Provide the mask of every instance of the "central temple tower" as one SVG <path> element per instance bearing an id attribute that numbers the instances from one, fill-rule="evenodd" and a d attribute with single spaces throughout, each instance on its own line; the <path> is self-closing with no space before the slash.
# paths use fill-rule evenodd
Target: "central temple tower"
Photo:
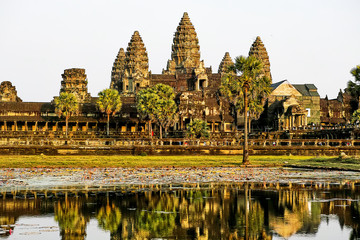
<path id="1" fill-rule="evenodd" d="M 195 29 L 191 22 L 187 12 L 185 12 L 182 17 L 180 22 L 174 35 L 172 48 L 171 59 L 172 60 L 168 60 L 167 69 L 162 73 L 166 74 L 185 73 L 191 73 L 194 68 L 198 68 L 200 64 L 200 48 L 199 43 Z"/>

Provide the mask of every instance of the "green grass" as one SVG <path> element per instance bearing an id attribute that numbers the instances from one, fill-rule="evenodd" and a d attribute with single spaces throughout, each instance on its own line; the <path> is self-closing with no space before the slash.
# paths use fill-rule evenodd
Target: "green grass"
<path id="1" fill-rule="evenodd" d="M 169 167 L 173 166 L 178 167 L 233 166 L 238 166 L 242 165 L 242 156 L 93 156 L 72 156 L 68 155 L 60 156 L 45 156 L 41 155 L 34 156 L 12 155 L 0 156 L 0 168 L 22 168 L 26 167 L 30 168 L 39 167 L 100 167 Z M 256 166 L 264 166 L 268 167 L 289 165 L 298 166 L 321 167 L 360 170 L 360 160 L 356 158 L 351 158 L 342 160 L 336 157 L 322 157 L 300 156 L 250 156 L 250 164 Z"/>

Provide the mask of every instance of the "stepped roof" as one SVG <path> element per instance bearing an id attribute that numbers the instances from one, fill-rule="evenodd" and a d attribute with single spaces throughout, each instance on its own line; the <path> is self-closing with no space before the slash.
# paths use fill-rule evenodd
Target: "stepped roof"
<path id="1" fill-rule="evenodd" d="M 234 65 L 234 63 L 229 54 L 229 52 L 226 52 L 219 66 L 218 73 L 225 73 L 228 69 L 229 66 Z"/>
<path id="2" fill-rule="evenodd" d="M 111 75 L 111 83 L 110 87 L 113 88 L 116 83 L 120 80 L 120 78 L 124 71 L 125 67 L 125 52 L 123 48 L 120 48 L 120 49 L 115 60 L 113 64 Z"/>
<path id="3" fill-rule="evenodd" d="M 129 74 L 133 74 L 135 72 L 140 71 L 145 76 L 147 76 L 148 72 L 148 57 L 146 49 L 142 39 L 138 31 L 135 31 L 131 38 L 130 42 L 128 44 L 127 50 L 125 56 L 125 69 Z"/>
<path id="4" fill-rule="evenodd" d="M 180 22 L 174 35 L 173 41 L 171 58 L 168 62 L 167 70 L 173 73 L 177 70 L 181 71 L 185 69 L 194 68 L 198 67 L 200 63 L 200 48 L 199 43 L 195 29 L 191 22 L 187 12 L 185 12 L 182 17 Z"/>
<path id="5" fill-rule="evenodd" d="M 270 63 L 268 54 L 264 45 L 260 37 L 258 35 L 256 39 L 254 42 L 251 47 L 249 52 L 249 56 L 254 56 L 258 58 L 263 62 L 264 66 L 265 75 L 270 78 L 271 81 L 272 79 L 270 69 Z"/>

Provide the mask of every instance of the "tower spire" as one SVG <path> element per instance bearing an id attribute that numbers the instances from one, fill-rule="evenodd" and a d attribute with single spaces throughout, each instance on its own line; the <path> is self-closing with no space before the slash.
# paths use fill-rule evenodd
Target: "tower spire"
<path id="1" fill-rule="evenodd" d="M 263 62 L 264 66 L 265 76 L 269 77 L 272 82 L 272 78 L 270 70 L 270 63 L 268 54 L 264 45 L 260 37 L 258 36 L 257 35 L 256 39 L 252 45 L 249 52 L 249 56 L 254 56 L 261 60 Z"/>
<path id="2" fill-rule="evenodd" d="M 124 73 L 121 82 L 122 86 L 122 90 L 127 93 L 135 93 L 138 89 L 143 88 L 149 85 L 148 57 L 146 49 L 142 39 L 138 31 L 135 31 L 131 38 L 126 51 L 125 56 Z"/>
<path id="3" fill-rule="evenodd" d="M 120 49 L 115 60 L 113 64 L 111 76 L 111 81 L 110 88 L 113 88 L 119 91 L 123 91 L 122 90 L 120 83 L 121 77 L 124 73 L 125 63 L 125 52 L 123 48 L 120 48 Z"/>
<path id="4" fill-rule="evenodd" d="M 125 55 L 125 68 L 126 72 L 130 75 L 136 72 L 140 72 L 144 77 L 148 77 L 148 57 L 146 49 L 142 39 L 138 31 L 135 31 L 131 38 L 130 42 L 128 44 L 127 51 Z"/>
<path id="5" fill-rule="evenodd" d="M 229 54 L 229 52 L 226 52 L 219 66 L 218 73 L 226 73 L 228 69 L 229 66 L 234 65 L 234 63 Z"/>
<path id="6" fill-rule="evenodd" d="M 172 49 L 171 58 L 172 59 L 168 61 L 166 73 L 170 74 L 174 74 L 176 72 L 181 72 L 185 73 L 190 71 L 200 65 L 200 48 L 199 43 L 195 29 L 191 22 L 187 12 L 185 12 L 182 17 L 176 31 L 174 35 Z"/>

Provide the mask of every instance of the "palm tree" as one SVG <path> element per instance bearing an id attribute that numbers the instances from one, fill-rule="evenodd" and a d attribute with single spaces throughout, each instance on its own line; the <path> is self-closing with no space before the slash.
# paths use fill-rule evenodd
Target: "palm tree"
<path id="1" fill-rule="evenodd" d="M 79 107 L 78 102 L 76 97 L 73 93 L 61 92 L 59 97 L 54 98 L 55 106 L 55 112 L 60 116 L 58 117 L 64 116 L 66 121 L 66 138 L 68 135 L 68 121 L 71 115 L 75 114 L 78 110 Z"/>
<path id="2" fill-rule="evenodd" d="M 352 111 L 354 111 L 359 108 L 359 104 L 358 100 L 360 96 L 360 65 L 355 66 L 357 67 L 352 68 L 350 72 L 355 79 L 353 80 L 355 81 L 348 81 L 348 83 L 346 91 L 350 93 L 352 97 L 351 103 L 352 109 Z"/>
<path id="3" fill-rule="evenodd" d="M 114 89 L 104 89 L 104 90 L 98 93 L 99 98 L 97 102 L 97 107 L 98 105 L 99 110 L 107 115 L 107 136 L 109 136 L 109 125 L 110 115 L 114 115 L 121 110 L 122 104 L 118 91 Z"/>
<path id="4" fill-rule="evenodd" d="M 237 111 L 240 110 L 244 115 L 244 138 L 243 161 L 244 165 L 249 163 L 248 156 L 248 113 L 249 105 L 252 112 L 259 112 L 259 105 L 263 104 L 263 101 L 270 91 L 270 80 L 265 75 L 262 61 L 253 56 L 246 57 L 240 56 L 235 59 L 234 65 L 229 67 L 229 74 L 226 74 L 222 81 L 220 90 L 234 106 L 234 118 L 237 118 Z"/>
<path id="5" fill-rule="evenodd" d="M 164 129 L 166 133 L 168 127 L 174 124 L 177 108 L 175 100 L 175 94 L 173 88 L 167 85 L 163 84 L 157 84 L 157 85 L 142 90 L 137 93 L 136 99 L 137 105 L 137 109 L 139 113 L 142 118 L 149 118 L 150 121 L 158 124 L 160 132 L 160 139 L 162 139 L 162 130 Z"/>

